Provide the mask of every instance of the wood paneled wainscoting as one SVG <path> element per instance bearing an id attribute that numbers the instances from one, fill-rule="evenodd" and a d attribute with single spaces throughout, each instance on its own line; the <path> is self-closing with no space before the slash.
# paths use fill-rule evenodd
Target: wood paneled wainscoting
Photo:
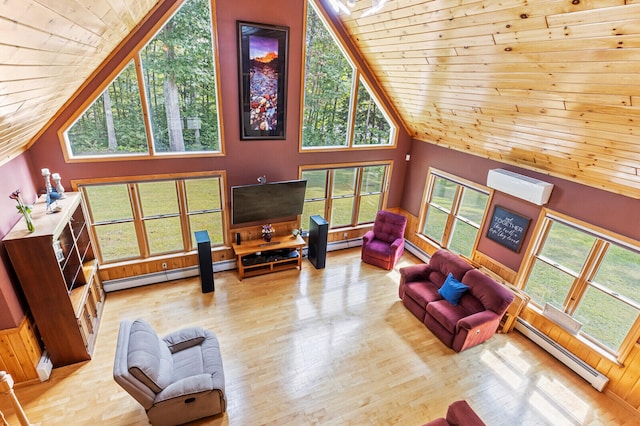
<path id="1" fill-rule="evenodd" d="M 39 379 L 37 371 L 37 365 L 42 355 L 42 351 L 39 338 L 31 316 L 27 315 L 18 327 L 10 329 L 0 330 L 0 369 L 10 374 L 16 383 L 21 383 Z"/>
<path id="2" fill-rule="evenodd" d="M 609 378 L 609 382 L 604 390 L 606 394 L 630 406 L 640 414 L 640 345 L 636 343 L 626 358 L 626 362 L 621 365 L 607 358 L 583 342 L 530 307 L 521 314 L 521 318 L 582 360 Z"/>
<path id="3" fill-rule="evenodd" d="M 99 267 L 99 276 L 102 281 L 124 280 L 130 278 L 162 273 L 167 271 L 183 269 L 198 266 L 198 253 L 194 250 L 186 253 L 178 253 L 145 259 L 103 264 Z M 235 241 L 235 234 L 239 232 L 241 241 L 245 241 L 260 238 L 261 232 L 261 226 L 255 225 L 254 226 L 233 228 L 228 233 L 226 237 L 230 244 L 219 247 L 214 247 L 212 251 L 212 263 L 235 262 L 236 257 L 230 243 Z M 360 227 L 330 231 L 328 237 L 328 243 L 334 243 L 361 238 L 373 226 L 367 225 Z M 294 228 L 298 228 L 300 224 L 296 221 L 288 221 L 273 224 L 276 229 L 276 236 L 290 234 Z M 399 209 L 389 209 L 390 211 L 399 212 Z"/>
<path id="4" fill-rule="evenodd" d="M 604 390 L 605 393 L 627 405 L 640 415 L 640 344 L 636 343 L 627 357 L 623 365 L 614 362 L 549 320 L 529 305 L 521 312 L 520 317 L 554 341 L 571 352 L 580 359 L 609 378 L 609 382 Z M 439 248 L 419 236 L 419 219 L 406 211 L 402 210 L 398 212 L 408 217 L 405 239 L 421 250 L 430 255 Z M 519 271 L 513 271 L 491 258 L 480 252 L 473 252 L 472 257 L 473 263 L 489 270 L 510 283 L 515 283 Z"/>

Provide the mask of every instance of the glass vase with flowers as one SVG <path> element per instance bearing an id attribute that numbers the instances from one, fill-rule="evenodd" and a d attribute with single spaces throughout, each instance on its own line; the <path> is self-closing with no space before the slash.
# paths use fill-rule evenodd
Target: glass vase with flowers
<path id="1" fill-rule="evenodd" d="M 271 242 L 272 235 L 275 231 L 275 230 L 271 224 L 267 224 L 262 226 L 262 235 L 263 239 L 267 242 Z"/>
<path id="2" fill-rule="evenodd" d="M 20 189 L 16 189 L 9 197 L 12 199 L 16 200 L 18 204 L 16 207 L 19 212 L 24 216 L 27 226 L 28 232 L 35 232 L 35 226 L 31 218 L 31 214 L 33 207 L 32 205 L 26 205 L 22 200 L 20 194 Z"/>

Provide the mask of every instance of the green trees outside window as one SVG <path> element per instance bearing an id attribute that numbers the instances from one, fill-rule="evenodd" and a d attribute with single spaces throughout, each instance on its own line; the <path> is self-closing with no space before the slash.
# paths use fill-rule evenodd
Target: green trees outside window
<path id="1" fill-rule="evenodd" d="M 470 257 L 479 233 L 480 225 L 486 213 L 489 197 L 487 190 L 443 173 L 439 174 L 434 171 L 430 171 L 427 193 L 425 197 L 427 201 L 423 209 L 424 215 L 422 234 L 442 247 L 463 255 Z"/>
<path id="2" fill-rule="evenodd" d="M 358 81 L 357 101 L 355 113 L 354 132 L 354 139 L 353 144 L 356 146 L 366 146 L 393 145 L 392 138 L 394 134 L 390 121 L 378 104 L 377 100 L 372 96 L 371 91 L 361 75 Z"/>
<path id="3" fill-rule="evenodd" d="M 389 164 L 377 164 L 352 167 L 341 167 L 322 169 L 311 169 L 302 171 L 301 178 L 307 180 L 307 184 L 304 207 L 301 222 L 303 227 L 308 226 L 310 216 L 319 215 L 328 220 L 331 229 L 346 227 L 350 227 L 373 222 L 376 214 L 382 207 L 389 171 Z"/>
<path id="4" fill-rule="evenodd" d="M 148 152 L 147 137 L 143 117 L 139 88 L 134 62 L 132 60 L 107 88 L 76 121 L 65 134 L 70 152 L 73 157 L 104 155 L 140 154 Z"/>
<path id="5" fill-rule="evenodd" d="M 211 21 L 210 2 L 206 0 L 188 0 L 180 9 L 155 36 L 141 52 L 142 65 L 153 134 L 155 152 L 214 151 L 219 151 L 218 121 L 216 95 L 216 88 Z"/>
<path id="6" fill-rule="evenodd" d="M 351 61 L 323 20 L 314 2 L 309 0 L 307 7 L 303 121 L 302 126 L 302 148 L 344 148 L 354 146 L 382 146 L 394 144 L 396 128 L 363 78 L 358 69 Z"/>
<path id="7" fill-rule="evenodd" d="M 64 133 L 70 157 L 79 158 L 85 157 L 196 152 L 221 152 L 219 125 L 210 4 L 209 0 L 186 0 L 182 6 L 88 108 Z M 149 135 L 145 129 L 143 106 L 147 108 Z M 141 71 L 136 72 L 137 63 Z"/>

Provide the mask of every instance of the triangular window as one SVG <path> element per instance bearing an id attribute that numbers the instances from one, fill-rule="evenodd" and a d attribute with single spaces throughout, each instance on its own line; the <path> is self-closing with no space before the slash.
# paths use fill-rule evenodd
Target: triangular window
<path id="1" fill-rule="evenodd" d="M 104 91 L 64 132 L 67 155 L 72 158 L 82 158 L 103 156 L 148 155 L 167 153 L 221 153 L 212 29 L 211 6 L 210 0 L 186 0 L 178 10 L 137 54 Z M 144 103 L 140 91 L 144 90 Z"/>
<path id="2" fill-rule="evenodd" d="M 94 156 L 104 156 L 142 154 L 147 152 L 148 146 L 134 62 L 132 60 L 104 91 L 72 125 L 65 134 L 68 149 L 73 157 Z"/>
<path id="3" fill-rule="evenodd" d="M 315 2 L 310 0 L 307 8 L 306 31 L 306 45 L 302 139 L 302 148 L 341 148 L 371 146 L 393 146 L 395 142 L 396 128 L 374 93 L 326 23 Z"/>

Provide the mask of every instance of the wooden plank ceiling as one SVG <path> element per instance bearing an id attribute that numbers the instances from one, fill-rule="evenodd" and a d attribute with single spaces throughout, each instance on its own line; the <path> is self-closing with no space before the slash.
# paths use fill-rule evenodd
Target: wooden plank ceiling
<path id="1" fill-rule="evenodd" d="M 421 140 L 634 197 L 640 199 L 640 142 L 640 2 L 631 0 L 504 0 L 500 1 L 446 0 L 388 0 L 379 12 L 362 18 L 371 5 L 371 0 L 358 0 L 350 15 L 340 14 L 339 18 L 368 63 L 415 139 Z"/>
<path id="2" fill-rule="evenodd" d="M 362 18 L 372 0 L 358 0 L 350 15 L 340 14 L 340 18 L 414 138 L 640 199 L 640 144 L 636 142 L 640 131 L 640 0 L 482 0 L 388 0 L 379 12 Z M 0 163 L 23 150 L 89 76 L 158 0 L 3 0 L 0 7 Z"/>
<path id="3" fill-rule="evenodd" d="M 152 8 L 159 0 L 2 0 L 0 7 L 0 164 L 23 151 L 31 141 L 91 74 Z"/>

